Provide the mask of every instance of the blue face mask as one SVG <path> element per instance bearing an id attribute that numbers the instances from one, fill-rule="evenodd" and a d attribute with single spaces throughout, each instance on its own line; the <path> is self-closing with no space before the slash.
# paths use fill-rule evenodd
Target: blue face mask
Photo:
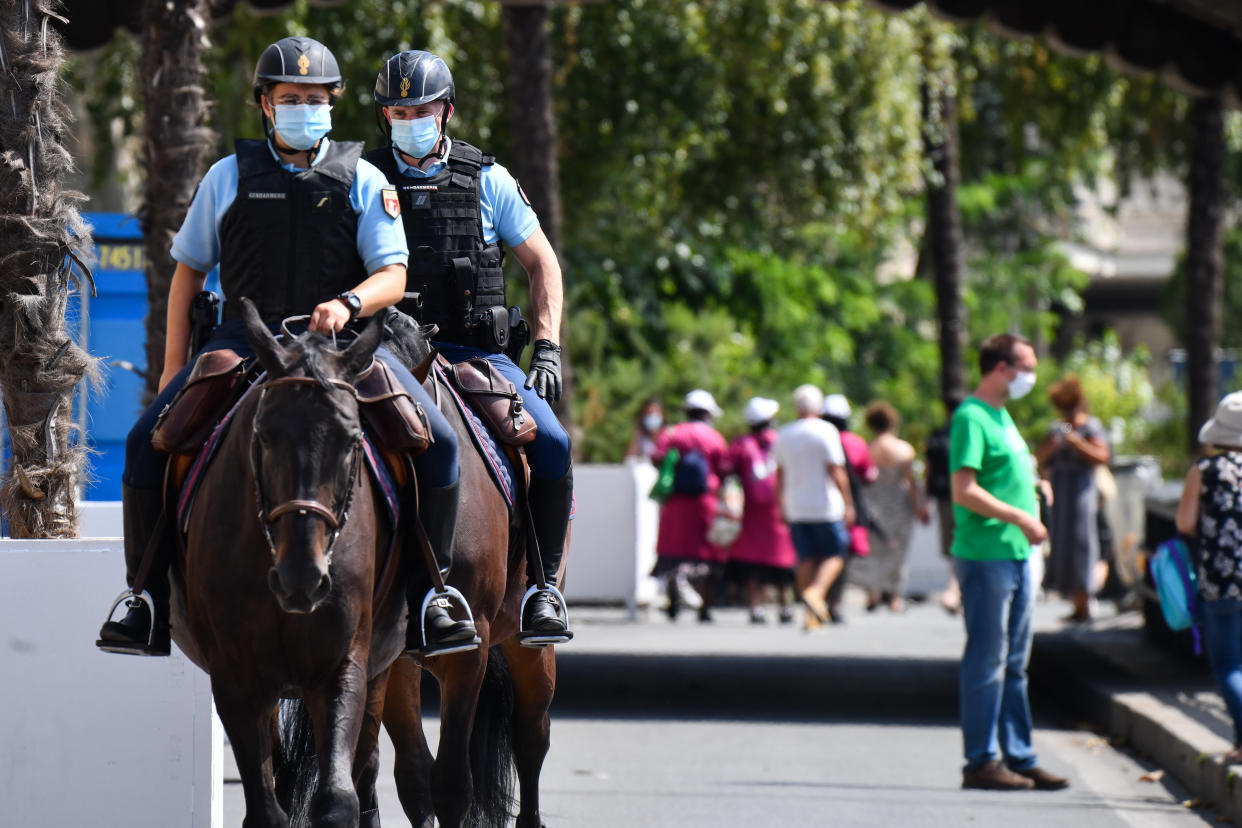
<path id="1" fill-rule="evenodd" d="M 402 120 L 394 118 L 391 122 L 391 133 L 393 144 L 401 151 L 414 158 L 421 159 L 433 151 L 439 139 L 439 131 L 436 115 L 407 120 Z"/>
<path id="2" fill-rule="evenodd" d="M 284 143 L 295 150 L 307 150 L 311 148 L 331 130 L 331 105 L 309 105 L 274 105 L 274 129 Z"/>

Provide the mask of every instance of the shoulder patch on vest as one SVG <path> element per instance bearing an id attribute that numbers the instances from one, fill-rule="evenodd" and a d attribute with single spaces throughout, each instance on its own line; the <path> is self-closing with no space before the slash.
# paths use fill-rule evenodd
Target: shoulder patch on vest
<path id="1" fill-rule="evenodd" d="M 396 188 L 385 188 L 381 190 L 384 212 L 392 218 L 399 217 L 401 210 Z"/>

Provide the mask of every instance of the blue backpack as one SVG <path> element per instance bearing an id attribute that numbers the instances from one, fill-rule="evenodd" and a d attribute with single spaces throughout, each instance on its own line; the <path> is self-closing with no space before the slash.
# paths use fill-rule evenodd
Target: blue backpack
<path id="1" fill-rule="evenodd" d="M 681 456 L 674 467 L 672 489 L 673 493 L 681 495 L 699 495 L 707 493 L 710 470 L 708 459 L 703 453 L 697 450 L 691 449 Z"/>
<path id="2" fill-rule="evenodd" d="M 1169 628 L 1176 631 L 1191 628 L 1194 638 L 1194 649 L 1196 654 L 1202 652 L 1198 620 L 1199 610 L 1197 595 L 1197 576 L 1187 544 L 1179 537 L 1164 542 L 1159 545 L 1150 565 L 1152 578 L 1156 587 L 1163 615 Z"/>

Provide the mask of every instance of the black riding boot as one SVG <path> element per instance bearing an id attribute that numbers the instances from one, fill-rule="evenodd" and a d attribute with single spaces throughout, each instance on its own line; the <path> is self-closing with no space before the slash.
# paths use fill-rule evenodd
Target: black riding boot
<path id="1" fill-rule="evenodd" d="M 127 614 L 119 621 L 108 620 L 101 628 L 96 645 L 105 651 L 139 655 L 166 656 L 170 654 L 168 556 L 162 543 L 155 551 L 144 588 L 150 595 L 155 610 L 154 629 L 151 614 L 144 602 L 135 598 L 129 600 Z M 163 509 L 163 492 L 137 489 L 123 485 L 123 524 L 127 582 L 132 586 Z"/>
<path id="2" fill-rule="evenodd" d="M 425 582 L 412 574 L 423 570 L 425 565 L 418 538 L 407 536 L 404 540 L 411 575 L 407 592 L 410 620 L 407 624 L 407 650 L 425 655 L 432 655 L 476 649 L 480 641 L 474 624 L 470 619 L 456 620 L 450 615 L 455 596 L 421 592 L 418 586 Z M 459 483 L 455 482 L 449 486 L 440 488 L 427 488 L 420 492 L 419 517 L 436 558 L 436 563 L 442 576 L 447 579 L 452 563 L 452 554 L 459 499 Z M 432 595 L 422 619 L 422 629 L 415 623 L 427 594 Z"/>
<path id="3" fill-rule="evenodd" d="M 573 495 L 573 475 L 571 467 L 561 480 L 547 481 L 532 478 L 529 490 L 530 508 L 534 532 L 542 561 L 544 579 L 548 587 L 557 587 L 557 575 L 565 546 Z M 551 637 L 560 636 L 564 640 L 571 638 L 561 601 L 551 589 L 537 591 L 529 597 L 523 617 L 522 635 L 546 634 Z M 536 573 L 528 571 L 529 583 L 533 586 L 538 583 Z"/>

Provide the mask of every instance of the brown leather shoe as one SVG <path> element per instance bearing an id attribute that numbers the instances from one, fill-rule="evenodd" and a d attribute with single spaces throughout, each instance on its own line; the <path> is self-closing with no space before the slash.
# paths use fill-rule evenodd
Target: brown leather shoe
<path id="1" fill-rule="evenodd" d="M 1000 760 L 993 760 L 971 771 L 964 773 L 961 788 L 966 789 L 999 790 L 1031 790 L 1037 785 L 1032 779 L 1008 769 Z"/>
<path id="2" fill-rule="evenodd" d="M 1035 789 L 1048 791 L 1066 789 L 1069 785 L 1068 779 L 1054 775 L 1038 767 L 1027 769 L 1014 772 L 1034 782 Z"/>

